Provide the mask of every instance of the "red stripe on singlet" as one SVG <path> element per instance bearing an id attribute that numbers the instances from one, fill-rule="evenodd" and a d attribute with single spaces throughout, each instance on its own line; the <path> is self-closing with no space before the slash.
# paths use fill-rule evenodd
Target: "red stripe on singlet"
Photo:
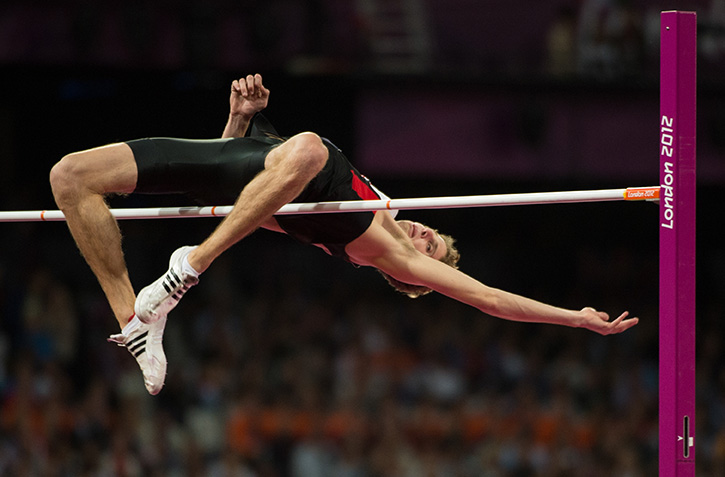
<path id="1" fill-rule="evenodd" d="M 360 198 L 364 200 L 378 200 L 379 198 L 377 194 L 372 190 L 368 184 L 363 181 L 351 170 L 352 175 L 353 173 L 352 186 L 353 190 L 357 193 Z"/>

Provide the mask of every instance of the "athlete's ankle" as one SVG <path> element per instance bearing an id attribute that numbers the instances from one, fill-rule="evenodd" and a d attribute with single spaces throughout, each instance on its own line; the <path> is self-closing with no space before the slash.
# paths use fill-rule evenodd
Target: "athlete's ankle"
<path id="1" fill-rule="evenodd" d="M 134 318 L 136 318 L 136 314 L 134 312 L 132 315 L 124 320 L 118 319 L 120 320 L 118 320 L 122 333 L 124 329 L 128 328 L 131 323 L 133 322 Z M 138 321 L 138 320 L 139 319 L 135 320 Z"/>
<path id="2" fill-rule="evenodd" d="M 190 275 L 196 278 L 198 278 L 201 272 L 197 271 L 197 268 L 191 265 L 189 260 L 190 256 L 193 251 L 192 251 L 182 259 L 181 266 L 182 264 L 182 271 L 186 274 Z"/>
<path id="3" fill-rule="evenodd" d="M 182 267 L 183 271 L 197 278 L 208 268 L 208 265 L 204 266 L 199 256 L 198 247 L 196 247 L 188 253 L 182 260 Z"/>
<path id="4" fill-rule="evenodd" d="M 128 335 L 131 332 L 141 324 L 140 320 L 137 318 L 135 312 L 129 319 L 127 323 L 122 329 L 122 334 Z"/>

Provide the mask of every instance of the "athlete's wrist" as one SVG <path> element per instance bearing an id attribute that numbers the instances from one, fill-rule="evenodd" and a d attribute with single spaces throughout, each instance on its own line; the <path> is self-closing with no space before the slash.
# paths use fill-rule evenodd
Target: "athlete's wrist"
<path id="1" fill-rule="evenodd" d="M 243 121 L 250 122 L 253 117 L 256 113 L 252 113 L 242 112 L 241 111 L 237 112 L 232 111 L 229 115 L 229 120 L 238 121 Z"/>

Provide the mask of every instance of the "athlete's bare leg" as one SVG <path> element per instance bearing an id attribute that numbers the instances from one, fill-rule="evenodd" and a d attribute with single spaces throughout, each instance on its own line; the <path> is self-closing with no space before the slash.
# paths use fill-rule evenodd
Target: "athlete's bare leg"
<path id="1" fill-rule="evenodd" d="M 265 161 L 265 169 L 256 176 L 241 192 L 231 212 L 205 241 L 190 253 L 188 257 L 189 265 L 200 273 L 206 270 L 219 255 L 240 240 L 251 233 L 283 206 L 299 195 L 307 184 L 317 175 L 324 166 L 328 158 L 328 151 L 318 136 L 312 133 L 301 133 L 291 138 L 270 152 Z"/>
<path id="2" fill-rule="evenodd" d="M 51 171 L 50 180 L 56 203 L 65 215 L 68 226 L 82 254 L 100 283 L 120 327 L 124 327 L 134 312 L 135 295 L 128 274 L 121 246 L 121 235 L 116 221 L 111 214 L 104 198 L 107 193 L 132 193 L 136 186 L 137 168 L 132 151 L 124 142 L 70 154 L 55 165 Z"/>

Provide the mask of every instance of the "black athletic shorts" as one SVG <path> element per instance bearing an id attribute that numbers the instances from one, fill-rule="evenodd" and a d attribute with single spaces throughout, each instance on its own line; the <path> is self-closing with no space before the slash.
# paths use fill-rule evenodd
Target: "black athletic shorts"
<path id="1" fill-rule="evenodd" d="M 233 205 L 241 191 L 264 167 L 264 161 L 268 153 L 284 141 L 278 138 L 256 136 L 240 138 L 197 140 L 166 138 L 146 138 L 127 142 L 134 154 L 138 169 L 138 178 L 135 193 L 148 194 L 183 194 L 203 205 Z M 330 254 L 348 260 L 343 247 L 367 230 L 374 217 L 373 212 L 354 212 L 347 213 L 309 214 L 276 216 L 276 220 L 286 233 L 303 243 L 323 245 Z M 293 202 L 312 202 L 380 199 L 368 180 L 356 170 L 338 148 L 328 140 L 322 140 L 329 152 L 329 158 L 325 166 Z"/>

